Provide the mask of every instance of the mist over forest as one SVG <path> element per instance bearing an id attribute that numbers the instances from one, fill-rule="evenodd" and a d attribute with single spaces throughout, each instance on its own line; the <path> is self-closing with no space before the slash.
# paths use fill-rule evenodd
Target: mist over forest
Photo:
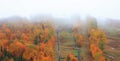
<path id="1" fill-rule="evenodd" d="M 0 0 L 0 61 L 120 61 L 120 6 L 120 1 L 118 0 Z"/>

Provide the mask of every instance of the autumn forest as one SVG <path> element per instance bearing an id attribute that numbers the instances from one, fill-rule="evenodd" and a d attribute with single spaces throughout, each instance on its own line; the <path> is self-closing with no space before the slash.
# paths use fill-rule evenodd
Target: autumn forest
<path id="1" fill-rule="evenodd" d="M 55 22 L 54 19 L 41 19 L 37 21 L 32 21 L 24 19 L 16 20 L 5 19 L 3 22 L 1 19 L 0 24 L 0 61 L 119 61 L 120 59 L 120 55 L 116 52 L 117 53 L 112 53 L 110 50 L 109 52 L 110 46 L 114 46 L 113 44 L 109 43 L 108 44 L 108 40 L 116 40 L 117 37 L 116 35 L 116 38 L 112 38 L 113 36 L 109 34 L 113 34 L 112 33 L 107 31 L 108 29 L 104 27 L 101 28 L 96 18 L 89 18 L 85 20 L 87 21 L 83 21 L 80 19 L 76 20 L 71 24 L 70 24 L 66 22 L 66 24 L 62 22 Z M 109 53 L 110 51 L 111 53 L 111 54 Z"/>

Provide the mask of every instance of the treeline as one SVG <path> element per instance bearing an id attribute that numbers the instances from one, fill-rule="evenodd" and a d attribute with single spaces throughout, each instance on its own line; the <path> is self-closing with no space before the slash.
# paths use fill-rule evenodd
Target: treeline
<path id="1" fill-rule="evenodd" d="M 54 31 L 60 28 L 56 28 L 57 24 L 56 22 L 56 26 L 52 21 L 40 21 L 34 22 L 36 21 L 31 22 L 27 21 L 21 21 L 17 22 L 17 23 L 13 21 L 14 22 L 7 21 L 9 22 L 6 22 L 0 23 L 0 61 L 54 61 L 56 60 L 55 55 L 55 42 L 56 38 L 55 34 L 56 32 Z M 69 30 L 71 30 L 72 31 L 75 44 L 74 50 L 75 49 L 77 49 L 79 52 L 77 52 L 80 53 L 80 49 L 81 48 L 83 47 L 84 38 L 86 38 L 87 36 L 89 43 L 88 41 L 89 47 L 89 51 L 94 61 L 106 61 L 106 59 L 103 55 L 104 49 L 104 45 L 106 40 L 106 36 L 104 32 L 98 28 L 97 20 L 94 18 L 87 18 L 89 19 L 85 22 L 87 23 L 83 23 L 83 21 L 79 21 L 75 23 L 72 24 L 72 26 L 69 26 Z M 78 56 L 77 58 L 73 53 L 69 54 L 68 55 L 65 60 L 66 61 L 79 61 L 83 59 L 80 59 L 81 56 L 79 53 Z M 84 34 L 86 34 L 86 37 L 84 37 Z"/>

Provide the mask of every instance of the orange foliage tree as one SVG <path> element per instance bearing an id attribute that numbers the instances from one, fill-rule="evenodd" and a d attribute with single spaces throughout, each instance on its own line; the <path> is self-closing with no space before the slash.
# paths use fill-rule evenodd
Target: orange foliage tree
<path id="1" fill-rule="evenodd" d="M 72 29 L 73 31 L 73 35 L 76 41 L 77 46 L 80 47 L 82 46 L 83 37 L 81 32 L 82 32 L 81 26 L 79 25 L 74 25 Z"/>
<path id="2" fill-rule="evenodd" d="M 92 57 L 93 57 L 95 61 L 106 61 L 104 56 L 103 55 L 104 44 L 106 40 L 106 38 L 104 32 L 101 31 L 96 29 L 92 29 L 90 32 L 90 38 L 89 36 L 90 46 L 90 51 L 92 55 Z"/>
<path id="3" fill-rule="evenodd" d="M 66 57 L 68 58 L 63 61 L 78 61 L 78 59 L 72 54 L 70 54 Z"/>

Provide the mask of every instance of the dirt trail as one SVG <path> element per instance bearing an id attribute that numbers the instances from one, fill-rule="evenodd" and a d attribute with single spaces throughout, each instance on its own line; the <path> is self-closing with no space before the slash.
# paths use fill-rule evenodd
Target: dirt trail
<path id="1" fill-rule="evenodd" d="M 89 46 L 89 41 L 86 39 L 83 40 L 83 43 L 82 52 L 83 50 L 82 54 L 83 52 L 82 57 L 83 61 L 93 61 L 93 59 L 90 53 Z"/>
<path id="2" fill-rule="evenodd" d="M 79 59 L 80 60 L 79 61 L 81 60 L 78 58 L 80 58 L 80 55 L 77 54 L 79 53 L 80 54 L 79 50 L 80 49 L 75 47 L 76 43 L 73 38 L 72 32 L 68 33 L 70 34 L 67 39 L 66 36 L 64 39 L 60 39 L 60 33 L 63 31 L 59 31 L 56 35 L 57 39 L 56 41 L 57 51 L 57 55 L 58 53 L 57 58 L 58 58 L 57 61 L 64 61 L 65 58 L 66 60 L 67 55 L 71 53 L 73 53 L 75 56 L 76 57 Z M 67 31 L 65 30 L 65 32 L 69 32 Z"/>
<path id="3" fill-rule="evenodd" d="M 108 38 L 110 39 L 107 39 L 105 46 L 105 50 L 104 54 L 106 57 L 108 61 L 119 61 L 120 59 L 120 41 L 118 40 L 112 39 Z"/>

